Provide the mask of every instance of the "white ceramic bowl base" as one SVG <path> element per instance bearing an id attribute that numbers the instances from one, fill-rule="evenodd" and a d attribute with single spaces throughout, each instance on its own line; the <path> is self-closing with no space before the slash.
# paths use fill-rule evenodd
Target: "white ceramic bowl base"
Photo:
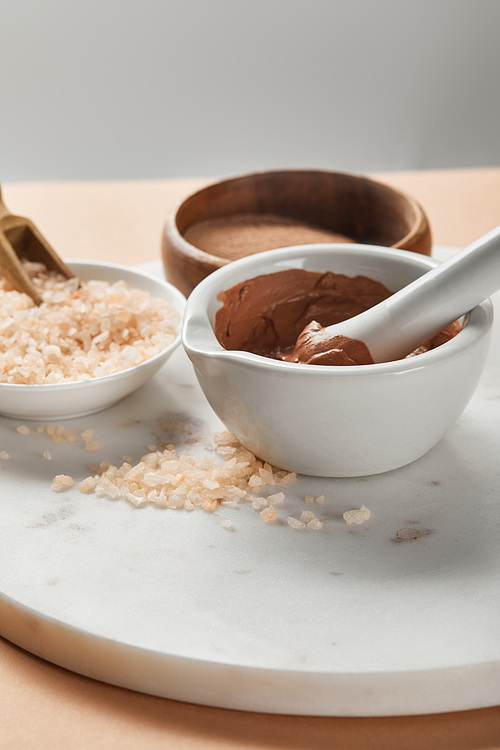
<path id="1" fill-rule="evenodd" d="M 188 298 L 183 327 L 183 343 L 195 369 L 200 384 L 211 406 L 227 427 L 235 433 L 244 445 L 271 464 L 307 475 L 334 477 L 373 475 L 397 468 L 419 458 L 438 442 L 462 412 L 476 388 L 487 355 L 493 317 L 491 303 L 486 301 L 471 312 L 467 325 L 455 338 L 434 350 L 410 359 L 374 365 L 347 367 L 310 366 L 276 361 L 245 352 L 227 351 L 217 343 L 213 329 L 218 293 L 245 279 L 291 267 L 367 276 L 383 283 L 394 292 L 436 264 L 428 257 L 402 251 L 359 245 L 311 245 L 277 250 L 236 261 L 213 273 L 197 286 Z"/>
<path id="2" fill-rule="evenodd" d="M 27 437 L 16 432 L 18 421 L 0 417 L 0 450 L 8 450 L 10 459 L 0 461 L 2 520 L 0 524 L 0 634 L 40 657 L 98 680 L 162 697 L 238 710 L 325 716 L 381 716 L 444 712 L 480 708 L 500 704 L 500 641 L 498 637 L 500 573 L 499 523 L 500 329 L 497 323 L 485 374 L 465 413 L 428 455 L 397 471 L 359 479 L 326 479 L 302 476 L 286 492 L 277 523 L 265 524 L 250 503 L 209 513 L 134 508 L 128 503 L 79 493 L 77 483 L 89 474 L 88 465 L 102 460 L 121 461 L 123 454 L 138 460 L 149 444 L 166 440 L 206 456 L 205 444 L 222 425 L 207 403 L 181 347 L 144 387 L 102 413 L 64 422 L 76 435 L 91 427 L 103 448 L 89 454 L 81 441 L 55 443 L 35 429 Z M 289 528 L 287 516 L 299 517 L 303 510 L 314 510 L 325 526 L 319 530 Z M 341 514 L 364 504 L 371 510 L 371 519 L 361 526 L 346 526 Z M 63 494 L 50 491 L 52 477 L 66 472 L 75 478 L 75 486 Z M 325 495 L 324 505 L 304 503 L 306 494 Z M 44 449 L 51 451 L 52 461 L 43 460 Z M 223 529 L 222 521 L 232 520 L 232 529 Z"/>

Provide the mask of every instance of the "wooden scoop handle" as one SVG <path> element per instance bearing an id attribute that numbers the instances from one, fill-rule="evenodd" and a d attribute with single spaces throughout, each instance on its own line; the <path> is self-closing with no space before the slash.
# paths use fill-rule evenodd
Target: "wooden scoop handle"
<path id="1" fill-rule="evenodd" d="M 43 263 L 50 270 L 57 271 L 67 278 L 71 278 L 75 275 L 64 262 L 38 228 L 30 219 L 16 215 L 9 211 L 3 200 L 0 185 L 0 230 L 6 233 L 14 252 L 21 258 L 25 258 L 31 261 Z M 22 233 L 23 229 L 31 240 L 27 242 L 22 240 Z"/>
<path id="2" fill-rule="evenodd" d="M 57 272 L 68 278 L 74 277 L 73 273 L 56 252 L 34 224 L 28 219 L 12 214 L 7 208 L 3 200 L 0 186 L 0 272 L 7 277 L 14 288 L 27 294 L 32 297 L 36 304 L 40 304 L 41 299 L 22 264 L 23 259 L 43 263 L 46 268 Z"/>
<path id="3" fill-rule="evenodd" d="M 37 305 L 41 304 L 42 300 L 25 270 L 20 260 L 7 239 L 4 232 L 0 231 L 0 274 L 6 277 L 13 288 L 30 296 Z"/>
<path id="4" fill-rule="evenodd" d="M 3 200 L 1 189 L 1 185 L 0 188 L 0 222 L 4 219 L 13 216 L 9 210 L 7 208 Z"/>

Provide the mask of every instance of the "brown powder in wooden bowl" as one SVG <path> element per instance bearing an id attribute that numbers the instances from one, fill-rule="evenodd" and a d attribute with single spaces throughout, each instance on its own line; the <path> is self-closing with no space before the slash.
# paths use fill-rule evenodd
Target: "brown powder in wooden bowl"
<path id="1" fill-rule="evenodd" d="M 351 238 L 293 219 L 272 214 L 241 213 L 228 216 L 204 219 L 189 226 L 183 233 L 184 238 L 192 245 L 210 254 L 232 260 L 267 250 L 294 245 L 332 242 L 336 243 L 353 242 Z"/>

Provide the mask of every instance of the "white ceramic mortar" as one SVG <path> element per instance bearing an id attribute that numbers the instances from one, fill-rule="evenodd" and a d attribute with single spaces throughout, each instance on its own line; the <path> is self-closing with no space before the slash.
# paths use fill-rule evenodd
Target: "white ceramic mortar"
<path id="1" fill-rule="evenodd" d="M 485 363 L 489 345 L 493 315 L 492 303 L 487 300 L 472 310 L 464 328 L 456 337 L 440 347 L 412 358 L 385 363 L 355 367 L 303 365 L 273 360 L 246 352 L 225 350 L 217 341 L 213 329 L 215 314 L 221 303 L 217 299 L 218 293 L 244 280 L 293 267 L 307 270 L 367 276 L 384 284 L 392 291 L 398 290 L 437 264 L 435 260 L 415 253 L 369 245 L 335 244 L 297 246 L 260 253 L 231 263 L 211 274 L 196 287 L 188 298 L 183 324 L 182 341 L 207 399 L 218 416 L 249 450 L 275 466 L 305 474 L 332 477 L 361 476 L 385 472 L 412 462 L 430 450 L 443 436 L 460 415 L 473 395 Z"/>

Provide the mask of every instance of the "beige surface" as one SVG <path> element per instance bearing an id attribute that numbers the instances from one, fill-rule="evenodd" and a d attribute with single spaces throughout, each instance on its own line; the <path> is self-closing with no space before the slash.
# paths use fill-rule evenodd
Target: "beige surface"
<path id="1" fill-rule="evenodd" d="M 471 748 L 489 750 L 500 747 L 500 708 L 432 716 L 379 719 L 348 719 L 266 716 L 199 707 L 151 697 L 108 686 L 74 674 L 43 661 L 0 638 L 0 750 L 107 748 L 178 748 L 182 750 L 247 748 L 290 749 L 356 748 L 371 749 Z M 162 223 L 176 201 L 208 180 L 192 180 L 107 183 L 69 183 L 9 184 L 2 187 L 8 208 L 34 219 L 64 257 L 96 258 L 131 263 L 158 258 Z M 463 246 L 500 223 L 500 169 L 386 174 L 378 177 L 418 198 L 428 214 L 436 244 Z"/>
<path id="2" fill-rule="evenodd" d="M 10 210 L 33 219 L 64 258 L 99 258 L 117 262 L 134 263 L 159 257 L 160 237 L 163 223 L 175 204 L 191 192 L 205 184 L 210 180 L 193 178 L 173 181 L 99 182 L 67 183 L 28 183 L 8 184 L 3 187 L 4 198 Z M 436 244 L 457 246 L 468 243 L 500 223 L 500 168 L 489 169 L 429 172 L 395 173 L 375 175 L 381 180 L 410 194 L 420 201 L 428 215 Z"/>

